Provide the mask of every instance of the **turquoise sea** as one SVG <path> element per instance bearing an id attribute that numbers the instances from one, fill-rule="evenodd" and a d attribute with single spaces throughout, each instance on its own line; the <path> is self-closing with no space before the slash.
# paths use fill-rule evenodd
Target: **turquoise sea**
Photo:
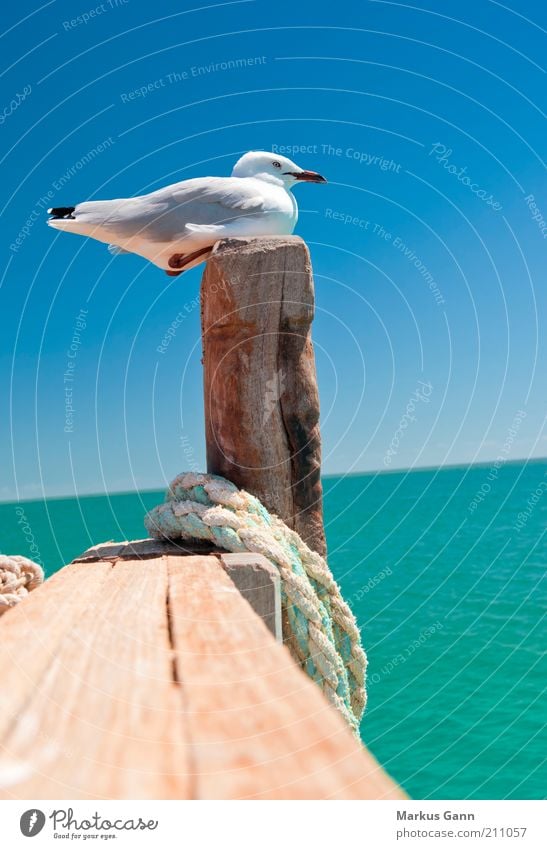
<path id="1" fill-rule="evenodd" d="M 369 657 L 369 703 L 362 726 L 362 737 L 382 764 L 415 798 L 545 798 L 547 786 L 545 723 L 545 585 L 547 506 L 547 461 L 524 464 L 488 465 L 324 478 L 325 506 L 330 565 L 357 617 Z M 92 544 L 111 539 L 144 537 L 143 514 L 164 496 L 160 491 L 0 505 L 1 550 L 40 558 L 50 574 Z"/>

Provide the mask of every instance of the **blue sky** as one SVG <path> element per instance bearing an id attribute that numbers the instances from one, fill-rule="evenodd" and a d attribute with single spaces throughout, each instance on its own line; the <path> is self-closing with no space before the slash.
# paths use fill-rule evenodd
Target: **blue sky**
<path id="1" fill-rule="evenodd" d="M 310 245 L 315 274 L 317 307 L 314 335 L 321 396 L 325 473 L 545 456 L 546 289 L 545 276 L 547 202 L 544 168 L 544 23 L 538 3 L 454 2 L 323 4 L 249 1 L 198 6 L 177 2 L 58 0 L 43 5 L 24 2 L 7 6 L 3 15 L 0 129 L 3 139 L 0 387 L 2 394 L 0 499 L 158 487 L 186 467 L 205 468 L 198 297 L 201 268 L 173 280 L 135 256 L 112 259 L 102 244 L 49 230 L 45 225 L 47 206 L 141 193 L 187 177 L 228 173 L 244 150 L 290 148 L 298 164 L 324 173 L 328 186 L 299 186 L 300 219 L 296 230 Z M 156 350 L 179 313 L 184 315 L 163 354 Z"/>

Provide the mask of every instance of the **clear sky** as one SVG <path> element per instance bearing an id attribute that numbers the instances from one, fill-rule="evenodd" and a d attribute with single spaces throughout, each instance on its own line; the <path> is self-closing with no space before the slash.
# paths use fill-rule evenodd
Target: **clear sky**
<path id="1" fill-rule="evenodd" d="M 298 187 L 301 212 L 296 232 L 309 243 L 315 272 L 317 308 L 314 335 L 321 397 L 325 473 L 543 456 L 547 453 L 545 434 L 547 194 L 544 169 L 545 7 L 532 0 L 469 0 L 331 3 L 252 0 L 225 3 L 56 0 L 44 4 L 21 0 L 2 9 L 0 133 L 2 138 L 1 418 L 0 499 L 158 487 L 184 468 L 205 468 L 198 297 L 201 268 L 174 280 L 136 256 L 111 258 L 104 245 L 46 228 L 46 207 L 137 194 L 189 177 L 229 174 L 236 157 L 249 149 L 291 149 L 298 164 L 325 174 L 329 184 Z M 179 323 L 167 347 L 161 343 L 173 322 Z"/>

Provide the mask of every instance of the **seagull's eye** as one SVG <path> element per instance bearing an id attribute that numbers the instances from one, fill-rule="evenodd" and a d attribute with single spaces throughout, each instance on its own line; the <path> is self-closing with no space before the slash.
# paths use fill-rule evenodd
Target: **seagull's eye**
<path id="1" fill-rule="evenodd" d="M 281 163 L 277 161 L 273 161 L 272 164 L 275 168 L 281 168 Z"/>

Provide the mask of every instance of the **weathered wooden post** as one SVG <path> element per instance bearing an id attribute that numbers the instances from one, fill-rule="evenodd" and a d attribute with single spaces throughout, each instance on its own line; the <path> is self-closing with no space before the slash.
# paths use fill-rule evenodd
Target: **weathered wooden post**
<path id="1" fill-rule="evenodd" d="M 223 476 L 255 495 L 273 512 L 299 533 L 311 548 L 324 555 L 326 551 L 322 509 L 322 490 L 320 478 L 321 448 L 319 425 L 319 402 L 311 330 L 314 313 L 314 292 L 312 272 L 308 249 L 300 237 L 239 238 L 219 242 L 207 264 L 202 283 L 202 321 L 207 459 L 208 471 Z"/>

